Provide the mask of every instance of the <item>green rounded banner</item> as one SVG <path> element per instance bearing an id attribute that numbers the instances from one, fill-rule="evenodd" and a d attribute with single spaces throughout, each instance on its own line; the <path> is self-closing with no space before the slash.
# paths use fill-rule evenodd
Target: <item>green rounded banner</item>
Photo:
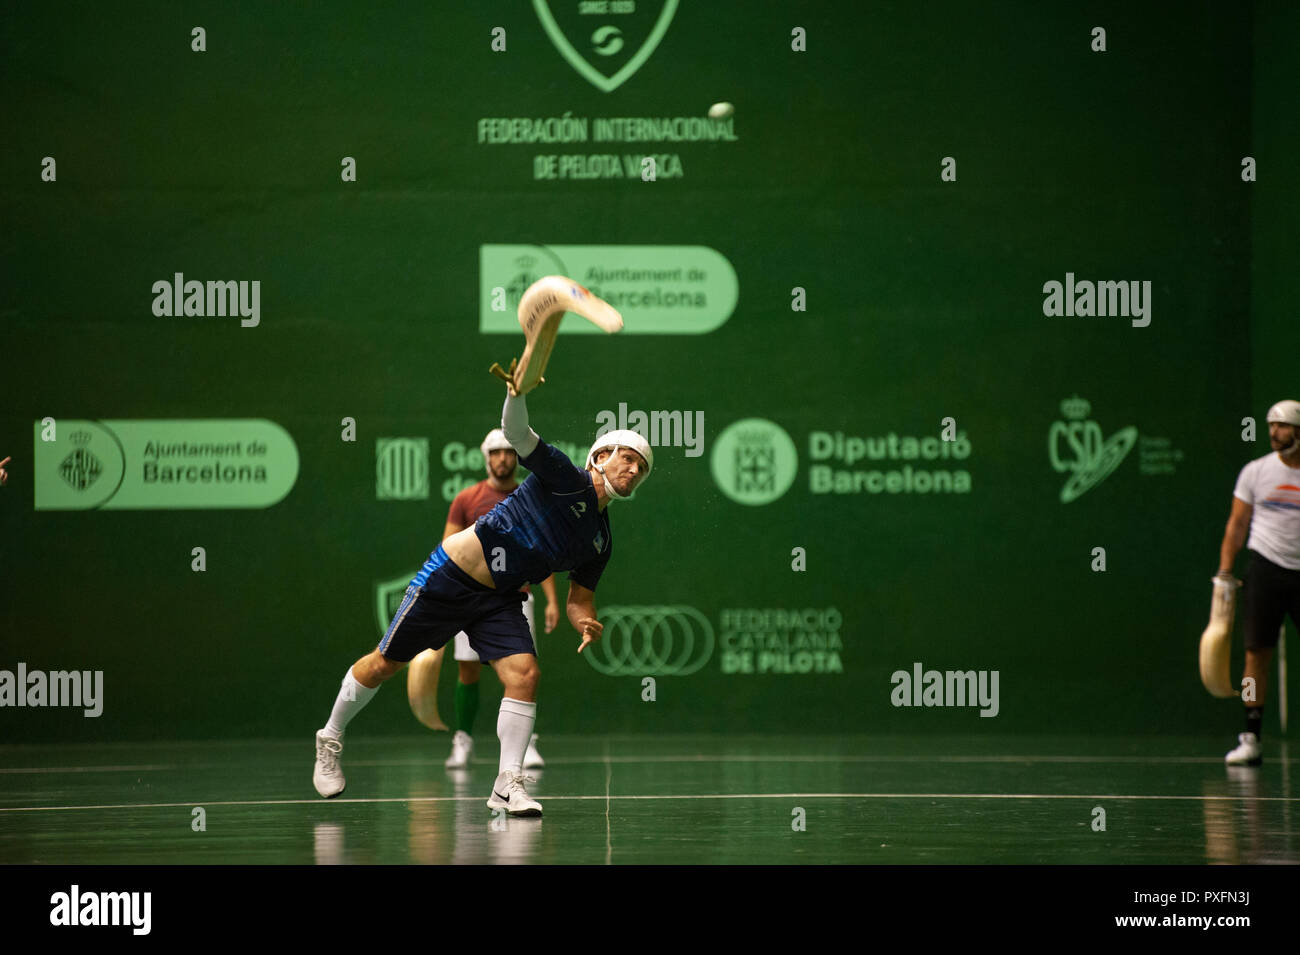
<path id="1" fill-rule="evenodd" d="M 738 277 L 732 265 L 720 252 L 706 246 L 552 245 L 481 245 L 480 249 L 480 333 L 520 333 L 517 309 L 525 289 L 543 276 L 557 274 L 572 278 L 621 313 L 625 323 L 622 334 L 701 334 L 713 331 L 730 319 L 738 300 Z M 560 333 L 604 334 L 597 326 L 576 316 L 566 315 L 560 326 Z"/>
<path id="2" fill-rule="evenodd" d="M 34 424 L 34 493 L 36 510 L 112 509 L 235 509 L 268 507 L 283 499 L 295 485 L 299 466 L 298 452 L 292 437 L 279 425 L 266 419 L 122 420 L 45 419 Z"/>

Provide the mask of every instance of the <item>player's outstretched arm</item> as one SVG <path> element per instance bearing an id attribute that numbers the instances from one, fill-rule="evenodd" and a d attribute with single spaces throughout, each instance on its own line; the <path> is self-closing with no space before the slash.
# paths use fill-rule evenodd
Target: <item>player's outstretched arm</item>
<path id="1" fill-rule="evenodd" d="M 571 580 L 566 607 L 568 618 L 572 626 L 582 637 L 582 642 L 577 652 L 581 653 L 588 645 L 601 637 L 603 626 L 596 618 L 596 611 L 593 591 Z"/>
<path id="2" fill-rule="evenodd" d="M 540 438 L 529 426 L 525 397 L 514 394 L 512 389 L 508 389 L 502 413 L 502 430 L 507 440 L 515 450 L 520 459 L 530 456 L 536 449 Z"/>

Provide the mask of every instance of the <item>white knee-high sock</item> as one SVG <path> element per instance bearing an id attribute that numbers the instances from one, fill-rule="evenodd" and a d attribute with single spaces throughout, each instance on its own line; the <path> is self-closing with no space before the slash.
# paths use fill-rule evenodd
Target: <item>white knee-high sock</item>
<path id="1" fill-rule="evenodd" d="M 500 742 L 499 773 L 510 771 L 517 773 L 521 771 L 522 762 L 532 733 L 536 714 L 536 703 L 520 701 L 509 697 L 503 697 L 499 711 L 497 731 Z"/>
<path id="2" fill-rule="evenodd" d="M 346 726 L 355 715 L 366 705 L 379 689 L 366 687 L 356 680 L 351 667 L 343 680 L 329 720 L 322 731 L 325 736 L 341 740 Z"/>

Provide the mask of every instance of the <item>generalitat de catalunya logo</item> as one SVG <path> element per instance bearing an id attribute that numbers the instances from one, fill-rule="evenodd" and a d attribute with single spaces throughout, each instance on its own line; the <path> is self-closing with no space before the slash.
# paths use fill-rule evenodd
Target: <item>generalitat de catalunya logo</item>
<path id="1" fill-rule="evenodd" d="M 1094 421 L 1087 419 L 1091 409 L 1087 401 L 1076 395 L 1063 401 L 1060 406 L 1064 419 L 1052 423 L 1048 437 L 1048 455 L 1052 466 L 1058 473 L 1071 473 L 1060 493 L 1061 503 L 1068 503 L 1076 499 L 1108 477 L 1123 461 L 1138 439 L 1138 429 L 1133 426 L 1124 427 L 1104 440 L 1101 427 Z"/>
<path id="2" fill-rule="evenodd" d="M 590 4 L 573 1 L 558 3 L 547 0 L 533 0 L 533 6 L 549 38 L 566 61 L 582 76 L 603 92 L 611 92 L 632 77 L 654 52 L 670 25 L 678 5 L 678 0 L 636 0 L 635 4 L 613 0 L 607 3 Z"/>

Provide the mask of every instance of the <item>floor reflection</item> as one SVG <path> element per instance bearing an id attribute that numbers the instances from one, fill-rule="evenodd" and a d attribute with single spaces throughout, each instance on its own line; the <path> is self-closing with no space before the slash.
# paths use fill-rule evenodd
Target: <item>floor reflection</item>
<path id="1" fill-rule="evenodd" d="M 314 828 L 314 860 L 317 865 L 338 865 L 344 863 L 344 828 L 341 824 L 331 823 L 318 823 Z"/>
<path id="2" fill-rule="evenodd" d="M 511 818 L 502 810 L 491 811 L 485 806 L 491 781 L 479 770 L 445 770 L 445 784 L 432 786 L 417 784 L 410 789 L 412 800 L 408 805 L 408 841 L 410 862 L 417 864 L 439 865 L 528 864 L 537 861 L 542 821 L 541 817 Z M 337 854 L 342 855 L 342 840 L 340 827 Z M 427 800 L 430 795 L 455 798 Z M 541 771 L 533 771 L 534 778 L 540 779 Z M 318 847 L 317 861 L 322 862 L 322 854 Z"/>
<path id="3" fill-rule="evenodd" d="M 1213 864 L 1299 863 L 1300 859 L 1292 816 L 1292 787 L 1288 744 L 1284 741 L 1279 744 L 1274 766 L 1225 766 L 1222 778 L 1205 779 L 1202 793 L 1208 798 L 1202 801 L 1206 859 Z M 1277 766 L 1281 771 L 1279 791 L 1271 785 L 1277 773 Z"/>

